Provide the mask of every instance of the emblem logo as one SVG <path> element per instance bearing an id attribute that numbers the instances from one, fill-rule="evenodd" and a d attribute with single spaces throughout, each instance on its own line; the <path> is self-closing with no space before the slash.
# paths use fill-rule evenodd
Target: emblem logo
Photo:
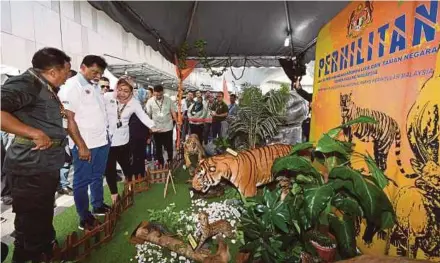
<path id="1" fill-rule="evenodd" d="M 369 1 L 365 1 L 365 3 L 360 3 L 356 9 L 352 11 L 352 12 L 349 19 L 347 29 L 347 37 L 354 38 L 355 38 L 362 34 L 362 33 L 367 26 L 372 23 L 373 19 L 372 12 L 373 14 L 373 4 Z"/>

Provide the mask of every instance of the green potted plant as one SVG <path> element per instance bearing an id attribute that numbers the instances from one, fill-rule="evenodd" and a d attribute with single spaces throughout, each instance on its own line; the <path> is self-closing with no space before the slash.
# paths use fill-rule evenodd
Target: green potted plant
<path id="1" fill-rule="evenodd" d="M 221 137 L 214 140 L 214 146 L 215 144 L 217 154 L 223 154 L 226 150 L 226 149 L 231 147 L 231 145 L 228 138 L 225 138 Z"/>
<path id="2" fill-rule="evenodd" d="M 252 149 L 265 143 L 266 139 L 274 137 L 278 132 L 278 126 L 281 125 L 287 98 L 282 90 L 277 92 L 273 90 L 263 95 L 260 88 L 255 86 L 249 86 L 244 88 L 240 99 L 240 109 L 238 110 L 237 117 L 231 122 L 229 127 L 231 139 L 234 143 L 235 148 L 241 148 L 237 145 L 241 145 L 245 144 L 246 148 Z M 236 138 L 240 138 L 238 143 Z"/>
<path id="3" fill-rule="evenodd" d="M 243 199 L 245 211 L 242 215 L 240 224 L 238 230 L 243 232 L 243 243 L 240 248 L 240 252 L 250 255 L 251 262 L 300 262 L 300 254 L 304 249 L 300 241 L 300 234 L 292 224 L 293 221 L 287 203 L 280 200 L 280 191 L 269 191 L 266 187 L 262 196 L 257 196 L 250 198 Z"/>
<path id="4" fill-rule="evenodd" d="M 340 257 L 344 259 L 353 257 L 357 255 L 356 245 L 355 220 L 359 217 L 365 219 L 367 223 L 366 235 L 373 235 L 379 231 L 393 227 L 395 220 L 395 214 L 392 205 L 383 190 L 390 181 L 377 166 L 370 155 L 353 151 L 354 144 L 338 139 L 341 130 L 353 124 L 375 122 L 375 120 L 367 117 L 361 117 L 355 120 L 333 129 L 324 134 L 315 144 L 310 142 L 298 144 L 294 146 L 290 155 L 276 160 L 272 168 L 273 175 L 286 175 L 291 177 L 292 183 L 291 195 L 284 200 L 288 205 L 293 223 L 298 232 L 304 233 L 302 241 L 311 243 L 315 248 L 318 255 L 326 261 L 333 261 L 335 249 L 331 241 L 336 241 Z M 365 161 L 369 175 L 365 171 L 352 168 L 349 164 L 360 160 Z M 322 165 L 321 169 L 317 169 L 316 164 Z"/>

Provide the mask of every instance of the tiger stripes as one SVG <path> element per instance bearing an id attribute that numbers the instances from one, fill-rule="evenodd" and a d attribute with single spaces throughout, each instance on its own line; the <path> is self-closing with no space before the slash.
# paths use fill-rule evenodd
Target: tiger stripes
<path id="1" fill-rule="evenodd" d="M 255 196 L 257 192 L 257 187 L 269 183 L 273 181 L 273 176 L 271 172 L 272 165 L 277 158 L 285 156 L 289 154 L 291 150 L 291 145 L 275 144 L 240 152 L 237 156 L 227 154 L 216 156 L 202 160 L 196 169 L 192 184 L 193 188 L 198 191 L 207 192 L 209 188 L 218 184 L 224 178 L 233 184 L 244 196 L 248 197 Z"/>
<path id="2" fill-rule="evenodd" d="M 349 94 L 340 94 L 340 101 L 342 121 L 343 124 L 363 116 L 371 117 L 377 121 L 377 123 L 360 123 L 352 125 L 344 130 L 345 137 L 346 135 L 351 143 L 354 136 L 363 142 L 373 142 L 374 157 L 377 165 L 384 172 L 387 168 L 387 160 L 390 149 L 394 141 L 395 147 L 396 162 L 401 173 L 405 175 L 406 173 L 402 165 L 401 156 L 401 132 L 397 123 L 394 119 L 382 112 L 366 108 L 362 108 L 355 105 L 351 98 L 351 93 Z"/>

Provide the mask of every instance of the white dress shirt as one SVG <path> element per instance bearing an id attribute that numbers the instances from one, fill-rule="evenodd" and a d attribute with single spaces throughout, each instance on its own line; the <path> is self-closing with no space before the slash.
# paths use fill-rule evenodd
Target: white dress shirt
<path id="1" fill-rule="evenodd" d="M 97 148 L 108 144 L 107 121 L 107 117 L 103 97 L 100 89 L 97 85 L 93 85 L 85 79 L 81 73 L 78 73 L 77 75 L 67 80 L 65 84 L 61 88 L 58 95 L 65 109 L 75 113 L 74 119 L 78 127 L 81 136 L 89 149 Z M 75 144 L 73 140 L 69 136 L 69 147 L 73 148 Z"/>
<path id="2" fill-rule="evenodd" d="M 143 124 L 149 128 L 155 127 L 155 124 L 148 116 L 144 111 L 139 101 L 132 97 L 128 102 L 125 107 L 120 103 L 117 100 L 114 92 L 104 94 L 105 107 L 107 112 L 109 127 L 109 131 L 111 139 L 111 146 L 119 146 L 127 144 L 129 141 L 129 120 L 132 114 L 136 114 Z M 121 112 L 120 121 L 118 118 L 118 111 Z M 118 129 L 117 125 L 119 121 L 121 125 Z"/>

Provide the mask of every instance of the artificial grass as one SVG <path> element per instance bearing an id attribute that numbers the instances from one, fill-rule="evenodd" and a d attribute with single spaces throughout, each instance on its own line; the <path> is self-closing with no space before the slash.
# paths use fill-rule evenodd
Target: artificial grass
<path id="1" fill-rule="evenodd" d="M 163 209 L 173 202 L 177 208 L 184 209 L 190 207 L 191 201 L 189 190 L 190 185 L 186 183 L 189 177 L 188 172 L 182 169 L 176 169 L 174 176 L 176 195 L 169 184 L 167 197 L 163 199 L 164 184 L 155 184 L 146 192 L 140 193 L 135 195 L 133 206 L 126 210 L 121 216 L 114 231 L 112 240 L 91 253 L 91 255 L 83 262 L 99 263 L 103 262 L 112 263 L 120 263 L 129 262 L 136 254 L 136 249 L 134 245 L 129 243 L 130 235 L 138 225 L 142 221 L 148 220 L 148 214 L 147 209 Z M 78 219 L 74 205 L 54 218 L 54 225 L 57 235 L 57 239 L 62 245 L 67 235 L 73 231 L 81 232 L 78 229 Z M 104 186 L 104 198 L 106 203 L 111 203 L 110 195 L 108 187 Z M 237 245 L 229 243 L 231 258 L 233 259 L 238 249 Z M 13 247 L 11 244 L 8 259 L 4 262 L 11 262 L 11 258 Z M 118 189 L 122 190 L 122 184 L 120 184 Z M 219 200 L 216 198 L 211 201 Z"/>

